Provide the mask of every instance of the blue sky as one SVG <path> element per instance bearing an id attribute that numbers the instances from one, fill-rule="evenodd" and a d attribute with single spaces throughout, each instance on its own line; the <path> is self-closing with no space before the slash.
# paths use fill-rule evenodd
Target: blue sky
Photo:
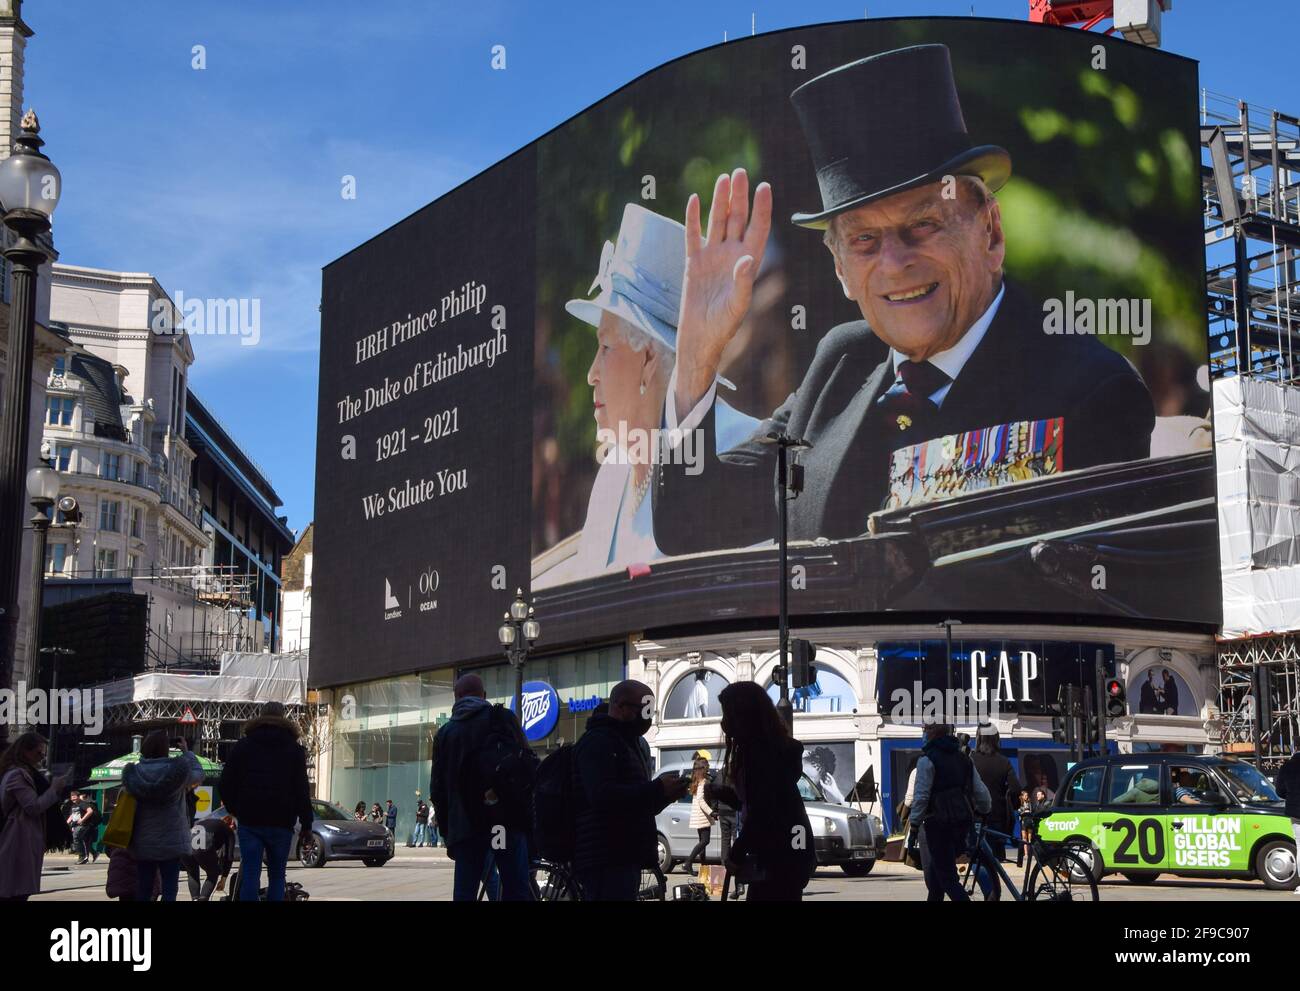
<path id="1" fill-rule="evenodd" d="M 55 241 L 65 263 L 152 273 L 174 295 L 261 299 L 261 343 L 251 348 L 230 337 L 197 337 L 190 384 L 273 480 L 293 529 L 312 519 L 320 267 L 642 73 L 672 58 L 749 32 L 752 11 L 759 31 L 863 16 L 970 15 L 970 0 L 870 0 L 866 3 L 680 2 L 640 3 L 384 0 L 359 5 L 353 0 L 141 0 L 115 5 L 96 0 L 27 0 L 23 17 L 36 31 L 27 48 L 26 103 L 38 109 L 47 151 L 65 176 Z M 1163 48 L 1200 60 L 1203 87 L 1300 115 L 1291 51 L 1300 21 L 1295 0 L 1178 0 L 1166 18 Z M 979 0 L 972 6 L 979 16 L 1024 19 L 1028 0 Z M 491 47 L 506 45 L 507 71 L 490 69 Z M 344 175 L 356 176 L 356 200 L 339 195 Z M 193 46 L 205 46 L 206 69 L 191 68 Z M 1228 42 L 1249 19 L 1250 44 Z"/>

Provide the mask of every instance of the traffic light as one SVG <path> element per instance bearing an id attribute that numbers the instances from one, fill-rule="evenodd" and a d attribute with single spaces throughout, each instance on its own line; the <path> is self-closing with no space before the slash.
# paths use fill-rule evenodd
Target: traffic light
<path id="1" fill-rule="evenodd" d="M 1054 742 L 1061 743 L 1067 742 L 1067 729 L 1066 724 L 1067 716 L 1058 708 L 1053 711 L 1052 720 L 1052 737 Z"/>
<path id="2" fill-rule="evenodd" d="M 1107 680 L 1105 684 L 1106 699 L 1105 704 L 1107 717 L 1114 718 L 1125 715 L 1127 711 L 1126 691 L 1122 680 L 1115 678 Z"/>
<path id="3" fill-rule="evenodd" d="M 807 640 L 795 639 L 791 643 L 791 686 L 796 689 L 806 687 L 815 683 L 815 674 L 813 670 L 813 663 L 816 653 L 816 646 Z"/>

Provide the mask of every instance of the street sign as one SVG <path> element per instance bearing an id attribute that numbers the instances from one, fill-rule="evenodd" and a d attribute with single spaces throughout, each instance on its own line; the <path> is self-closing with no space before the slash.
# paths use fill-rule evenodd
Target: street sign
<path id="1" fill-rule="evenodd" d="M 197 723 L 197 720 L 192 710 L 189 706 L 186 706 L 182 715 L 177 722 L 182 725 L 193 725 Z"/>

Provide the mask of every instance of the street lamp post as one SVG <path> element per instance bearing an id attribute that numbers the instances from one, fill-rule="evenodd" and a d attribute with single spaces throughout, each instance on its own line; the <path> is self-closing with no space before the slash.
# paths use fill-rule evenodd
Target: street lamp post
<path id="1" fill-rule="evenodd" d="M 515 673 L 515 711 L 522 727 L 524 718 L 522 704 L 524 666 L 531 648 L 540 635 L 540 623 L 535 617 L 534 609 L 525 600 L 521 589 L 517 589 L 516 599 L 504 615 L 502 624 L 498 630 L 498 638 Z"/>
<path id="2" fill-rule="evenodd" d="M 946 619 L 939 625 L 946 629 L 946 682 L 945 705 L 945 721 L 949 721 L 947 707 L 952 705 L 952 690 L 953 686 L 952 665 L 952 626 L 962 625 L 961 620 Z"/>
<path id="3" fill-rule="evenodd" d="M 41 642 L 41 629 L 43 609 L 43 588 L 45 568 L 45 559 L 48 531 L 52 523 L 51 512 L 58 496 L 59 478 L 57 471 L 47 467 L 37 467 L 27 473 L 26 485 L 31 504 L 36 511 L 29 521 L 36 536 L 35 558 L 36 582 L 33 624 L 33 652 L 39 653 Z"/>
<path id="4" fill-rule="evenodd" d="M 3 251 L 13 270 L 13 288 L 8 337 L 8 365 L 0 414 L 0 689 L 10 687 L 14 669 L 23 525 L 23 488 L 29 449 L 28 440 L 35 330 L 35 307 L 38 269 L 49 257 L 37 240 L 50 229 L 50 219 L 61 193 L 61 175 L 41 150 L 38 119 L 31 109 L 21 118 L 21 132 L 9 157 L 0 162 L 0 205 L 4 209 L 3 222 L 16 236 L 14 244 Z M 7 735 L 6 727 L 0 725 L 0 735 Z"/>
<path id="5" fill-rule="evenodd" d="M 788 561 L 788 502 L 792 496 L 797 498 L 803 487 L 803 468 L 791 458 L 790 452 L 810 448 L 811 444 L 804 440 L 792 437 L 778 429 L 767 434 L 761 441 L 777 445 L 777 486 L 779 521 L 778 549 L 779 563 L 779 664 L 775 673 L 778 690 L 777 711 L 793 736 L 793 708 L 789 690 L 790 663 L 789 652 L 789 619 L 788 594 L 790 579 Z"/>

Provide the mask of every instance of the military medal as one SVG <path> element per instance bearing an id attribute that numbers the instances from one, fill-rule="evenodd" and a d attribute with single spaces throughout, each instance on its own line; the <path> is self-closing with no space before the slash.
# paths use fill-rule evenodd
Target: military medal
<path id="1" fill-rule="evenodd" d="M 907 414 L 899 414 L 896 419 L 896 423 L 900 431 L 905 430 L 911 426 L 913 421 Z"/>

